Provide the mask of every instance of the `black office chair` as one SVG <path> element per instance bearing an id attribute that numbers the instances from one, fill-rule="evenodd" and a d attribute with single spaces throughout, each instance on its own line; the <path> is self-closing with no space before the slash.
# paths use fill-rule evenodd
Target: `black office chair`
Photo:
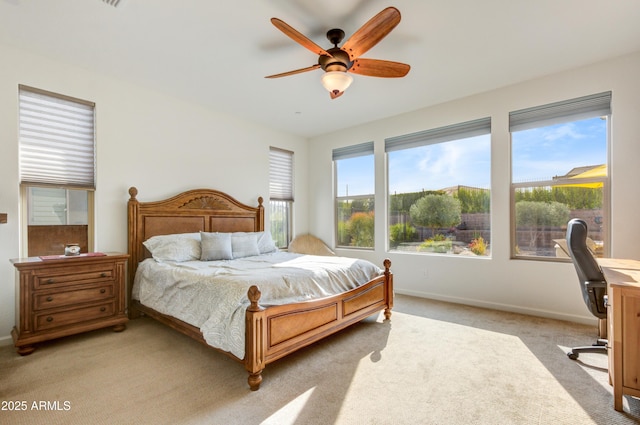
<path id="1" fill-rule="evenodd" d="M 579 219 L 571 219 L 568 224 L 566 237 L 568 250 L 576 270 L 585 303 L 591 313 L 599 319 L 606 319 L 607 315 L 606 305 L 607 301 L 607 284 L 603 274 L 593 255 L 589 250 L 586 243 L 587 235 L 588 231 L 586 221 Z M 607 347 L 608 341 L 605 339 L 599 339 L 592 345 L 572 348 L 571 352 L 567 353 L 568 357 L 574 360 L 578 358 L 579 353 L 600 353 L 607 354 Z"/>

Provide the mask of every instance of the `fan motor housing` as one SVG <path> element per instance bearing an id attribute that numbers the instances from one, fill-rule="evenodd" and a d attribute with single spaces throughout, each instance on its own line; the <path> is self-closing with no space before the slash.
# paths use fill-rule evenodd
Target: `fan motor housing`
<path id="1" fill-rule="evenodd" d="M 335 47 L 330 49 L 326 50 L 331 56 L 321 55 L 319 57 L 318 62 L 322 69 L 327 72 L 334 71 L 341 71 L 345 72 L 352 67 L 353 63 L 350 59 L 349 54 L 343 50 L 337 47 Z"/>

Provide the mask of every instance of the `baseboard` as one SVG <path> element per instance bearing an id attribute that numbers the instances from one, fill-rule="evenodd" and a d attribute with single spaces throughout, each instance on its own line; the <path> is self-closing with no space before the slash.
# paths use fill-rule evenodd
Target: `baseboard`
<path id="1" fill-rule="evenodd" d="M 395 293 L 429 299 L 490 309 L 510 312 L 533 316 L 572 322 L 577 323 L 597 326 L 598 322 L 596 318 L 592 316 L 580 316 L 549 311 L 545 310 L 528 308 L 506 304 L 489 302 L 472 299 L 457 297 L 445 296 L 438 294 L 415 291 L 411 291 L 394 289 Z"/>
<path id="2" fill-rule="evenodd" d="M 13 345 L 13 340 L 11 336 L 12 335 L 6 335 L 8 336 L 0 337 L 0 346 L 6 346 Z"/>

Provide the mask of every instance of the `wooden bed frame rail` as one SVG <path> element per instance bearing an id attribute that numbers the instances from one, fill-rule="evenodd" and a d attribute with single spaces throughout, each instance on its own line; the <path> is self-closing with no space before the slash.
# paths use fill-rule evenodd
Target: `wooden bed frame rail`
<path id="1" fill-rule="evenodd" d="M 251 390 L 258 390 L 262 381 L 262 372 L 266 365 L 383 310 L 386 320 L 390 320 L 393 303 L 393 275 L 390 270 L 391 262 L 386 258 L 383 273 L 365 284 L 346 292 L 324 298 L 290 304 L 267 306 L 260 305 L 260 289 L 252 285 L 247 293 L 250 303 L 246 311 L 245 356 L 242 360 L 228 352 L 217 350 L 244 364 L 249 375 L 248 383 Z M 162 201 L 141 203 L 136 198 L 138 191 L 133 186 L 129 190 L 130 198 L 128 202 L 129 268 L 128 281 L 129 317 L 133 318 L 145 314 L 202 343 L 207 345 L 199 329 L 175 318 L 162 314 L 130 298 L 138 263 L 151 255 L 141 243 L 155 235 L 204 231 L 240 232 L 264 231 L 264 211 L 262 198 L 258 198 L 258 207 L 250 207 L 239 202 L 225 193 L 209 189 L 200 189 L 188 191 Z"/>

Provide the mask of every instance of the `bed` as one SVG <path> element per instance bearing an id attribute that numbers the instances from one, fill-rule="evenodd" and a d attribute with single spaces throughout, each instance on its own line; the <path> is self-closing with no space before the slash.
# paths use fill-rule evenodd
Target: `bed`
<path id="1" fill-rule="evenodd" d="M 383 310 L 386 321 L 390 319 L 393 305 L 393 276 L 390 270 L 391 262 L 386 259 L 376 275 L 369 280 L 354 287 L 335 294 L 299 301 L 261 304 L 261 285 L 249 284 L 246 293 L 247 302 L 244 310 L 243 354 L 212 346 L 242 364 L 248 372 L 248 385 L 251 390 L 258 390 L 262 381 L 262 372 L 267 365 L 291 353 L 377 313 Z M 151 254 L 144 243 L 153 237 L 165 235 L 208 233 L 255 233 L 264 232 L 264 214 L 263 199 L 258 197 L 258 205 L 254 207 L 243 204 L 227 194 L 213 189 L 201 189 L 189 190 L 164 200 L 141 202 L 137 199 L 138 190 L 132 186 L 129 190 L 128 211 L 128 249 L 130 256 L 128 264 L 128 285 L 129 315 L 132 320 L 144 314 L 208 346 L 207 340 L 199 327 L 143 304 L 134 295 L 133 289 L 139 267 L 151 261 Z"/>

